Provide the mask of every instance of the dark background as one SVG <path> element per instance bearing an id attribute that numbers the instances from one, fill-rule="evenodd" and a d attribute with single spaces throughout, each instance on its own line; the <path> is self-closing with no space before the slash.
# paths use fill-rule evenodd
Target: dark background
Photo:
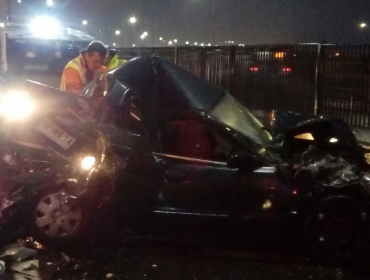
<path id="1" fill-rule="evenodd" d="M 361 22 L 370 23 L 370 1 L 366 0 L 232 0 L 54 0 L 54 7 L 46 8 L 46 1 L 36 0 L 23 0 L 20 4 L 16 0 L 12 0 L 13 21 L 24 23 L 37 14 L 43 14 L 47 13 L 56 17 L 64 24 L 83 30 L 104 41 L 108 44 L 116 43 L 122 46 L 140 46 L 154 46 L 167 45 L 168 40 L 178 39 L 178 45 L 184 45 L 186 40 L 192 44 L 196 42 L 205 44 L 212 43 L 212 30 L 214 26 L 215 44 L 225 45 L 225 41 L 232 41 L 236 44 L 314 43 L 368 43 L 370 39 L 370 25 L 365 28 L 359 28 Z M 131 15 L 137 17 L 138 21 L 134 26 L 130 25 L 128 20 Z M 0 13 L 4 14 L 6 10 L 5 0 L 0 0 Z M 150 35 L 143 42 L 139 37 L 146 30 Z M 90 23 L 86 27 L 80 23 L 84 18 Z M 121 32 L 120 37 L 113 34 L 118 28 Z M 163 37 L 167 43 L 161 43 L 158 37 Z M 213 16 L 213 4 L 216 10 Z"/>

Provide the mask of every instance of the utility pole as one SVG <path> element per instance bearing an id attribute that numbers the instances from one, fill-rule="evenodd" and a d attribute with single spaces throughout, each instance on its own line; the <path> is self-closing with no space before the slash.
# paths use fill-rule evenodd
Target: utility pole
<path id="1" fill-rule="evenodd" d="M 213 0 L 212 13 L 212 44 L 214 47 L 215 43 L 215 9 L 216 7 L 215 0 Z"/>
<path id="2" fill-rule="evenodd" d="M 6 28 L 9 27 L 11 19 L 11 1 L 13 0 L 7 0 L 7 8 L 6 23 Z"/>

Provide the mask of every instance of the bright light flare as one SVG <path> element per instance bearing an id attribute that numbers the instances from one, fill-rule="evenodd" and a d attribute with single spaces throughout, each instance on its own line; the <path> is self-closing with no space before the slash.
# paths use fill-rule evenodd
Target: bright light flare
<path id="1" fill-rule="evenodd" d="M 116 30 L 115 33 L 116 35 L 120 35 L 121 31 L 120 33 L 120 30 Z"/>
<path id="2" fill-rule="evenodd" d="M 55 19 L 47 16 L 42 16 L 37 18 L 36 18 L 31 22 L 30 27 L 32 33 L 36 36 L 44 38 L 52 38 L 59 35 L 59 34 L 61 30 L 61 26 L 59 22 Z"/>
<path id="3" fill-rule="evenodd" d="M 88 23 L 88 21 L 87 20 L 83 20 L 82 23 L 83 25 L 87 25 Z"/>
<path id="4" fill-rule="evenodd" d="M 2 114 L 7 118 L 13 120 L 17 120 L 22 119 L 26 117 L 34 111 L 34 104 L 32 100 L 26 94 L 18 92 L 11 92 L 2 98 L 0 108 Z"/>
<path id="5" fill-rule="evenodd" d="M 338 141 L 338 139 L 336 138 L 332 138 L 328 141 L 331 143 L 337 143 Z"/>
<path id="6" fill-rule="evenodd" d="M 53 0 L 47 0 L 46 3 L 46 5 L 50 7 L 54 5 L 54 4 Z"/>
<path id="7" fill-rule="evenodd" d="M 82 169 L 87 170 L 91 169 L 94 165 L 96 160 L 95 157 L 91 156 L 88 156 L 84 158 L 81 161 L 81 165 Z"/>
<path id="8" fill-rule="evenodd" d="M 360 26 L 362 28 L 364 28 L 368 25 L 365 23 L 361 23 Z"/>
<path id="9" fill-rule="evenodd" d="M 1 22 L 0 23 L 0 28 L 4 28 L 5 27 L 5 23 Z"/>
<path id="10" fill-rule="evenodd" d="M 130 17 L 129 20 L 130 23 L 133 24 L 137 22 L 137 21 L 136 17 Z"/>

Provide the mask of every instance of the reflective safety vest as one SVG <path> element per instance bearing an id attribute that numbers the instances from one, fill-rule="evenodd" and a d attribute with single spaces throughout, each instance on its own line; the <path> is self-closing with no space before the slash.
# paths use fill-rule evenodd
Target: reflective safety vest
<path id="1" fill-rule="evenodd" d="M 115 55 L 111 60 L 107 67 L 109 72 L 111 70 L 112 70 L 122 65 L 127 62 L 126 60 L 122 60 L 118 58 L 118 55 Z"/>
<path id="2" fill-rule="evenodd" d="M 77 57 L 68 63 L 64 69 L 61 80 L 60 89 L 64 91 L 66 90 L 66 83 L 65 70 L 68 68 L 73 68 L 77 70 L 79 74 L 81 83 L 81 88 L 87 84 L 87 78 L 86 80 L 85 70 L 81 62 L 81 56 Z"/>

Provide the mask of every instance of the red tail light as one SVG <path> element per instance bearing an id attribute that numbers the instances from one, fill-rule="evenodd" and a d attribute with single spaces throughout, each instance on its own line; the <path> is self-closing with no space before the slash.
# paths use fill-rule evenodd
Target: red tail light
<path id="1" fill-rule="evenodd" d="M 283 72 L 290 72 L 293 70 L 289 67 L 285 67 L 287 68 L 283 68 Z"/>
<path id="2" fill-rule="evenodd" d="M 250 71 L 258 71 L 259 70 L 258 67 L 252 67 L 251 66 Z"/>

